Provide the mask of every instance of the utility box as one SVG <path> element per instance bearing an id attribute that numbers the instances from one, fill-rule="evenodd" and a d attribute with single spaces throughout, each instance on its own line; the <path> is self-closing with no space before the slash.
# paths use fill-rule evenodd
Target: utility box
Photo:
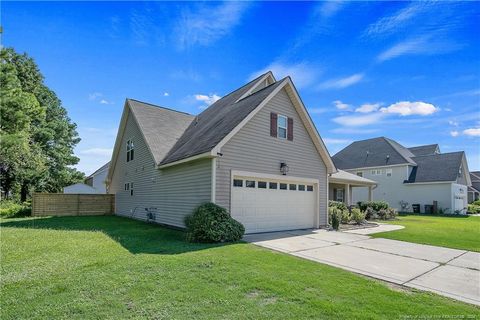
<path id="1" fill-rule="evenodd" d="M 420 213 L 420 204 L 412 204 L 412 207 L 413 213 Z"/>

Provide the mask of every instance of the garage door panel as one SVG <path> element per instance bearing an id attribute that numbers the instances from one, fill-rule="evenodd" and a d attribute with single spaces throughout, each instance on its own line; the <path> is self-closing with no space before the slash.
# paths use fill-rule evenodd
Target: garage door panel
<path id="1" fill-rule="evenodd" d="M 316 193 L 311 191 L 307 191 L 293 190 L 269 189 L 258 188 L 258 181 L 265 181 L 265 179 L 249 177 L 250 178 L 235 177 L 235 179 L 250 180 L 256 180 L 255 188 L 247 188 L 244 181 L 243 187 L 238 187 L 232 186 L 232 199 L 231 206 L 232 216 L 244 225 L 247 233 L 287 230 L 305 228 L 311 228 L 315 226 L 316 206 Z M 299 184 L 292 181 L 282 183 L 293 184 Z M 276 182 L 278 187 L 281 181 L 272 181 L 271 182 Z"/>

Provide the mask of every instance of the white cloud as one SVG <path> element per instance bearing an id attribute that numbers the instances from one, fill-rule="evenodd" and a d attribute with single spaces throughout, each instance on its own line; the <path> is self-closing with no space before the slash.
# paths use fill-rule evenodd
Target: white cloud
<path id="1" fill-rule="evenodd" d="M 89 95 L 89 100 L 93 101 L 103 96 L 103 94 L 99 92 L 95 92 L 90 94 Z"/>
<path id="2" fill-rule="evenodd" d="M 89 149 L 82 150 L 81 149 L 80 154 L 86 155 L 103 156 L 111 156 L 113 149 L 111 148 L 91 148 Z"/>
<path id="3" fill-rule="evenodd" d="M 455 130 L 454 131 L 450 131 L 450 135 L 453 137 L 457 137 L 459 134 L 459 132 Z"/>
<path id="4" fill-rule="evenodd" d="M 317 68 L 306 63 L 287 64 L 282 62 L 276 61 L 264 68 L 251 74 L 249 78 L 251 80 L 269 71 L 272 71 L 275 77 L 279 79 L 290 76 L 295 84 L 298 88 L 302 88 L 310 85 L 314 83 L 316 79 L 320 72 Z"/>
<path id="5" fill-rule="evenodd" d="M 365 32 L 365 35 L 372 36 L 383 34 L 388 34 L 396 31 L 402 26 L 409 22 L 425 8 L 429 6 L 424 2 L 414 2 L 406 7 L 401 9 L 394 14 L 386 17 L 384 17 L 369 26 Z"/>
<path id="6" fill-rule="evenodd" d="M 334 118 L 332 120 L 337 123 L 343 126 L 350 127 L 356 127 L 369 125 L 378 122 L 382 119 L 384 115 L 381 113 L 371 113 L 373 114 L 364 115 L 360 115 L 342 116 Z"/>
<path id="7" fill-rule="evenodd" d="M 351 140 L 345 139 L 326 138 L 325 138 L 321 139 L 327 144 L 348 144 L 352 142 Z"/>
<path id="8" fill-rule="evenodd" d="M 319 85 L 318 89 L 322 90 L 325 89 L 340 89 L 348 87 L 353 85 L 359 82 L 364 79 L 364 74 L 362 73 L 358 73 L 342 78 L 334 79 L 326 81 Z"/>
<path id="9" fill-rule="evenodd" d="M 373 112 L 378 110 L 381 105 L 380 103 L 372 104 L 367 104 L 369 103 L 365 104 L 364 104 L 359 107 L 355 109 L 355 112 L 364 113 L 368 113 Z"/>
<path id="10" fill-rule="evenodd" d="M 197 101 L 200 101 L 206 103 L 198 108 L 203 110 L 220 99 L 222 98 L 216 94 L 202 95 L 204 94 L 197 94 L 194 96 Z"/>
<path id="11" fill-rule="evenodd" d="M 108 104 L 106 105 L 110 104 L 113 104 L 113 102 L 110 102 L 105 99 L 101 99 L 100 102 L 100 104 Z"/>
<path id="12" fill-rule="evenodd" d="M 187 10 L 183 12 L 175 28 L 174 36 L 176 36 L 179 48 L 184 49 L 196 45 L 206 46 L 229 34 L 231 30 L 239 24 L 243 15 L 249 6 L 248 2 L 232 2 L 228 1 L 221 4 L 213 6 L 209 4 L 201 6 L 197 11 Z"/>
<path id="13" fill-rule="evenodd" d="M 334 100 L 336 101 L 333 101 L 333 103 L 338 110 L 348 110 L 350 109 L 350 105 L 342 102 L 343 101 L 338 100 Z"/>
<path id="14" fill-rule="evenodd" d="M 390 106 L 379 109 L 382 113 L 399 114 L 403 116 L 414 115 L 430 115 L 440 110 L 438 108 L 431 104 L 419 101 L 418 102 L 402 101 L 390 105 Z"/>
<path id="15" fill-rule="evenodd" d="M 463 134 L 466 135 L 471 136 L 480 137 L 480 128 L 471 128 L 463 130 Z"/>
<path id="16" fill-rule="evenodd" d="M 344 6 L 345 2 L 341 1 L 327 1 L 322 3 L 322 5 L 318 8 L 318 12 L 322 18 L 328 18 L 333 16 Z"/>
<path id="17" fill-rule="evenodd" d="M 394 45 L 377 56 L 378 61 L 382 62 L 405 55 L 431 55 L 451 52 L 459 49 L 462 45 L 447 40 L 440 37 L 436 38 L 434 34 L 431 34 L 426 36 L 416 37 L 405 40 Z"/>
<path id="18" fill-rule="evenodd" d="M 449 125 L 453 126 L 457 126 L 456 127 L 460 124 L 458 122 L 453 120 L 450 120 L 448 121 Z"/>
<path id="19" fill-rule="evenodd" d="M 169 95 L 169 93 L 168 92 L 164 92 L 163 96 L 168 97 Z"/>
<path id="20" fill-rule="evenodd" d="M 109 101 L 102 97 L 105 96 L 101 93 L 99 92 L 95 92 L 90 94 L 89 95 L 89 100 L 92 101 L 97 101 L 101 104 L 113 104 L 113 102 Z"/>

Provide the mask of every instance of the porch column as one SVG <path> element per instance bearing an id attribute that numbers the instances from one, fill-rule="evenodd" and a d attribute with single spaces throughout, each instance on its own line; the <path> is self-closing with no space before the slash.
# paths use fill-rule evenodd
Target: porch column
<path id="1" fill-rule="evenodd" d="M 346 193 L 345 196 L 345 201 L 348 207 L 349 206 L 351 205 L 351 195 L 350 184 L 346 184 L 345 193 Z"/>
<path id="2" fill-rule="evenodd" d="M 369 186 L 368 189 L 368 201 L 372 201 L 372 186 Z"/>

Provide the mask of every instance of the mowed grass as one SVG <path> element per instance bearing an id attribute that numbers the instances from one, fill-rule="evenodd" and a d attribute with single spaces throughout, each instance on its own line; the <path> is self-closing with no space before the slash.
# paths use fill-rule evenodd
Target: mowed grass
<path id="1" fill-rule="evenodd" d="M 185 242 L 183 233 L 158 226 L 115 216 L 101 217 L 74 217 L 1 220 L 1 319 L 260 319 L 392 319 L 413 316 L 433 317 L 462 316 L 480 316 L 479 308 L 432 294 L 390 287 L 384 283 L 356 275 L 339 269 L 264 249 L 245 243 L 225 245 L 192 244 Z"/>
<path id="2" fill-rule="evenodd" d="M 408 215 L 404 216 L 399 216 L 397 221 L 387 221 L 387 223 L 405 226 L 404 229 L 388 232 L 373 234 L 372 236 L 378 238 L 385 238 L 411 242 L 473 251 L 480 252 L 480 217 L 466 216 L 436 216 L 414 215 Z"/>

